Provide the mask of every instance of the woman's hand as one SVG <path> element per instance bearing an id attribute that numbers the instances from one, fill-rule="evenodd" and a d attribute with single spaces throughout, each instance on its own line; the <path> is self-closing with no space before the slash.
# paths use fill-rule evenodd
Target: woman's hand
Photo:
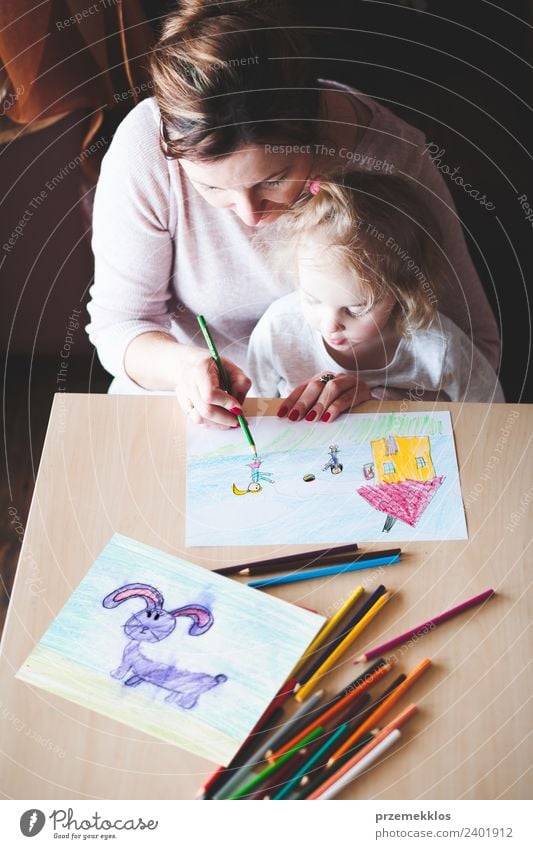
<path id="1" fill-rule="evenodd" d="M 222 429 L 238 427 L 235 416 L 243 414 L 241 406 L 252 382 L 238 366 L 225 358 L 221 358 L 230 379 L 232 389 L 231 394 L 221 389 L 219 372 L 214 361 L 209 355 L 202 352 L 188 369 L 181 373 L 179 382 L 176 386 L 176 394 L 178 401 L 190 420 L 197 424 L 203 424 L 211 428 Z"/>
<path id="2" fill-rule="evenodd" d="M 363 402 L 371 399 L 371 394 L 368 385 L 356 374 L 339 373 L 330 377 L 322 372 L 294 389 L 282 403 L 278 412 L 279 417 L 288 417 L 290 421 L 298 421 L 305 417 L 307 421 L 333 421 L 342 413 Z M 323 377 L 328 377 L 326 383 Z"/>
<path id="3" fill-rule="evenodd" d="M 149 331 L 134 338 L 127 348 L 125 354 L 125 370 L 130 379 L 146 389 L 154 390 L 175 391 L 178 402 L 191 421 L 216 428 L 225 429 L 238 426 L 235 416 L 242 414 L 241 405 L 252 383 L 242 370 L 229 360 L 221 358 L 230 379 L 232 389 L 230 394 L 221 389 L 219 373 L 214 361 L 205 348 L 198 347 L 180 343 L 168 333 L 157 331 Z"/>

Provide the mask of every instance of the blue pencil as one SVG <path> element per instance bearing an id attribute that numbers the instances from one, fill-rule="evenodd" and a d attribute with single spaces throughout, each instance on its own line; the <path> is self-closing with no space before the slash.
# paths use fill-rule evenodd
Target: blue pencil
<path id="1" fill-rule="evenodd" d="M 279 577 L 276 577 L 248 582 L 249 587 L 259 588 L 307 580 L 339 574 L 380 566 L 392 565 L 400 561 L 400 555 L 396 555 L 389 557 L 385 557 L 345 563 L 313 570 L 307 570 Z"/>

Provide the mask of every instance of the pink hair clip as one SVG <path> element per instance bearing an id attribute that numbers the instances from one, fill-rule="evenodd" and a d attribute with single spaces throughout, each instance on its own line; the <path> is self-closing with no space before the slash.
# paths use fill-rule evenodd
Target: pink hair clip
<path id="1" fill-rule="evenodd" d="M 318 194 L 320 187 L 320 179 L 318 178 L 314 178 L 310 183 L 309 188 L 310 194 L 314 195 Z"/>

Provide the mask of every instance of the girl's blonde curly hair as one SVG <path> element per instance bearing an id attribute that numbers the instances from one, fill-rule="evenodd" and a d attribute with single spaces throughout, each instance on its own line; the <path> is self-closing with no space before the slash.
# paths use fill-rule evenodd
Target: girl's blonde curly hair
<path id="1" fill-rule="evenodd" d="M 275 263 L 280 269 L 295 269 L 298 256 L 304 246 L 322 247 L 328 257 L 356 273 L 368 309 L 388 293 L 392 294 L 396 303 L 394 314 L 398 331 L 405 336 L 430 325 L 437 310 L 437 292 L 444 273 L 444 256 L 440 246 L 440 232 L 432 214 L 406 178 L 373 174 L 351 173 L 337 178 L 333 176 L 311 183 L 316 193 L 305 192 L 279 220 L 271 234 Z"/>

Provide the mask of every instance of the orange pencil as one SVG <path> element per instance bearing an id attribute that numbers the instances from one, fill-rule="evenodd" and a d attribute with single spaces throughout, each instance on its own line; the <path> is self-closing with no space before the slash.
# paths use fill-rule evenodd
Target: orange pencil
<path id="1" fill-rule="evenodd" d="M 318 726 L 324 725 L 333 717 L 358 697 L 361 693 L 365 691 L 378 681 L 393 668 L 393 663 L 389 661 L 366 678 L 350 692 L 336 702 L 328 709 L 281 747 L 269 756 L 268 760 L 272 763 L 300 742 L 305 737 Z"/>
<path id="2" fill-rule="evenodd" d="M 398 729 L 402 726 L 417 712 L 417 708 L 416 704 L 411 704 L 386 725 L 381 731 L 338 770 L 333 770 L 332 775 L 316 788 L 307 798 L 309 800 L 318 798 L 333 784 L 366 756 L 371 751 L 386 737 L 394 730 Z"/>
<path id="3" fill-rule="evenodd" d="M 419 663 L 408 675 L 406 679 L 392 692 L 390 696 L 381 703 L 376 709 L 333 754 L 328 761 L 328 768 L 332 765 L 359 740 L 362 736 L 375 727 L 377 722 L 381 720 L 403 695 L 429 667 L 432 662 L 426 658 Z"/>

